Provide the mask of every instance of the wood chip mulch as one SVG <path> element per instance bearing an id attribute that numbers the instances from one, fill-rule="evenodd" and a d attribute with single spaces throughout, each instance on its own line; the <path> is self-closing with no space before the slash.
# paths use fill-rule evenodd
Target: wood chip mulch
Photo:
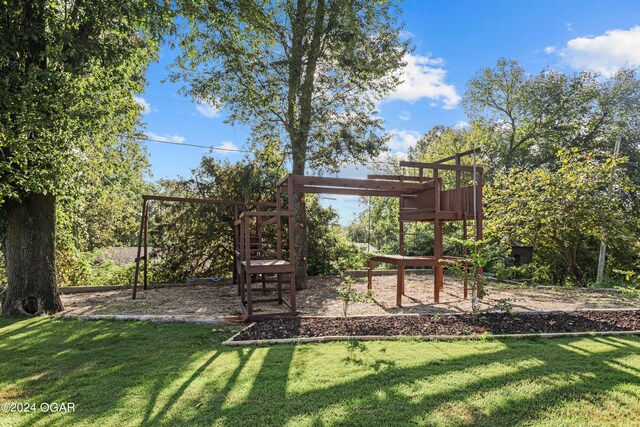
<path id="1" fill-rule="evenodd" d="M 640 310 L 621 310 L 619 311 L 588 311 L 541 313 L 515 313 L 511 314 L 495 313 L 440 315 L 351 317 L 345 318 L 303 318 L 268 320 L 258 322 L 253 326 L 242 331 L 235 337 L 234 341 L 333 336 L 414 336 L 437 335 L 459 336 L 488 333 L 495 334 L 517 334 L 540 333 L 579 332 L 640 331 Z"/>

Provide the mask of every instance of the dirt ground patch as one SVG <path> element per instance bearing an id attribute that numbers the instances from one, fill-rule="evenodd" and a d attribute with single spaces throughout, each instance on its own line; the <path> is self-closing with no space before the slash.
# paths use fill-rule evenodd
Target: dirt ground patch
<path id="1" fill-rule="evenodd" d="M 137 300 L 131 300 L 131 290 L 121 290 L 104 292 L 69 294 L 61 295 L 67 313 L 76 314 L 184 315 L 221 318 L 240 314 L 239 299 L 235 285 L 225 284 L 189 285 L 139 291 Z M 563 310 L 614 308 L 640 308 L 640 299 L 610 292 L 589 289 L 569 288 L 546 289 L 489 283 L 486 286 L 487 295 L 481 302 L 482 310 L 502 310 L 506 307 L 514 311 Z M 371 315 L 412 313 L 425 314 L 470 312 L 471 301 L 463 299 L 463 288 L 460 281 L 447 277 L 440 303 L 433 304 L 433 279 L 430 275 L 406 274 L 403 308 L 395 307 L 396 293 L 396 276 L 378 276 L 373 278 L 374 302 L 353 304 L 349 310 L 349 315 Z M 337 295 L 337 288 L 341 279 L 333 277 L 314 277 L 309 280 L 309 288 L 297 292 L 298 309 L 302 315 L 325 316 L 342 316 L 342 304 Z M 255 314 L 282 311 L 282 306 L 272 303 L 255 305 Z M 355 287 L 363 294 L 366 290 L 366 278 L 357 279 Z M 261 290 L 255 297 L 263 297 Z M 274 294 L 267 292 L 267 297 Z"/>
<path id="2" fill-rule="evenodd" d="M 320 317 L 270 320 L 258 322 L 243 330 L 233 338 L 233 341 L 339 336 L 426 336 L 433 335 L 456 336 L 477 335 L 487 333 L 497 335 L 508 334 L 631 331 L 640 331 L 640 310 L 627 310 L 625 311 L 597 311 L 538 313 L 515 313 L 511 314 L 495 313 L 440 315 L 354 317 L 340 318 L 326 318 Z"/>

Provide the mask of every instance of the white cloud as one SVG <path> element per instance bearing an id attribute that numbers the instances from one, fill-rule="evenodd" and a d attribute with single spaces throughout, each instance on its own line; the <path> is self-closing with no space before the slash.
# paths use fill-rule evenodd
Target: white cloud
<path id="1" fill-rule="evenodd" d="M 219 116 L 220 110 L 211 104 L 207 103 L 201 103 L 196 106 L 196 111 L 197 109 L 198 113 L 205 117 L 210 118 L 215 118 Z"/>
<path id="2" fill-rule="evenodd" d="M 463 129 L 470 128 L 471 126 L 469 122 L 460 120 L 462 121 L 455 122 L 457 123 L 452 127 L 455 129 Z"/>
<path id="3" fill-rule="evenodd" d="M 420 136 L 419 132 L 408 130 L 410 131 L 404 130 L 394 129 L 388 132 L 391 136 L 391 140 L 387 143 L 387 147 L 392 151 L 401 152 L 407 152 L 411 147 L 415 146 Z"/>
<path id="4" fill-rule="evenodd" d="M 405 121 L 407 121 L 411 119 L 411 114 L 410 112 L 405 110 L 406 111 L 402 111 L 400 115 L 399 114 L 398 119 Z"/>
<path id="5" fill-rule="evenodd" d="M 329 201 L 344 202 L 351 203 L 354 205 L 358 205 L 360 201 L 360 196 L 345 195 L 341 195 L 329 194 L 327 195 L 321 195 L 320 198 Z M 351 176 L 345 176 L 345 178 L 354 178 Z"/>
<path id="6" fill-rule="evenodd" d="M 399 32 L 399 37 L 402 39 L 407 39 L 411 38 L 411 39 L 415 38 L 415 34 L 411 32 L 406 30 L 403 30 Z"/>
<path id="7" fill-rule="evenodd" d="M 230 150 L 239 150 L 240 148 L 232 142 L 230 141 L 222 141 L 222 142 L 219 146 L 215 147 L 221 150 L 218 150 L 223 153 L 230 153 L 229 149 Z"/>
<path id="8" fill-rule="evenodd" d="M 133 96 L 134 101 L 141 106 L 143 110 L 142 111 L 143 114 L 147 114 L 153 111 L 158 111 L 152 108 L 149 102 L 144 99 L 143 97 L 137 96 Z"/>
<path id="9" fill-rule="evenodd" d="M 627 30 L 618 29 L 606 31 L 603 35 L 596 36 L 578 37 L 568 41 L 566 47 L 557 50 L 558 55 L 571 67 L 575 69 L 582 69 L 599 72 L 608 77 L 624 66 L 640 66 L 640 25 Z M 557 52 L 554 49 L 548 53 Z"/>
<path id="10" fill-rule="evenodd" d="M 158 141 L 176 143 L 182 143 L 187 139 L 183 136 L 181 136 L 176 134 L 172 135 L 168 134 L 164 134 L 160 135 L 153 132 L 146 132 L 146 136 L 150 139 Z"/>
<path id="11" fill-rule="evenodd" d="M 544 52 L 548 54 L 552 54 L 556 52 L 556 48 L 553 46 L 548 46 L 544 48 Z"/>
<path id="12" fill-rule="evenodd" d="M 401 78 L 402 82 L 396 89 L 386 100 L 401 100 L 413 103 L 414 102 L 424 98 L 438 100 L 442 100 L 443 108 L 448 109 L 455 108 L 461 99 L 454 85 L 448 84 L 444 81 L 448 72 L 442 68 L 446 62 L 441 58 L 431 58 L 431 56 L 427 56 L 407 54 L 404 58 L 406 65 L 401 72 Z"/>
<path id="13" fill-rule="evenodd" d="M 408 153 L 404 152 L 394 152 L 390 153 L 385 153 L 378 157 L 376 161 L 381 162 L 387 164 L 396 164 L 400 161 L 404 160 L 408 160 Z"/>
<path id="14" fill-rule="evenodd" d="M 353 178 L 364 179 L 369 174 L 376 173 L 375 164 L 363 164 L 350 163 L 341 167 L 339 171 L 336 175 L 326 175 L 328 176 L 332 176 L 348 178 Z M 336 197 L 338 196 L 332 195 L 330 197 Z M 353 197 L 351 196 L 345 196 L 348 197 Z"/>

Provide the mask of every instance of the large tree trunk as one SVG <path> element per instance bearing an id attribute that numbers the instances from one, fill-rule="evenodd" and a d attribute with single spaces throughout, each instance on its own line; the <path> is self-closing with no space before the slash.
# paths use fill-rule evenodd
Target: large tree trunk
<path id="1" fill-rule="evenodd" d="M 305 26 L 306 17 L 312 4 L 308 1 L 298 0 L 294 15 L 291 19 L 292 25 L 292 37 L 291 52 L 289 57 L 288 102 L 287 117 L 289 121 L 289 135 L 291 139 L 292 161 L 292 174 L 304 175 L 307 156 L 307 148 L 312 120 L 312 100 L 314 92 L 315 75 L 318 59 L 320 55 L 326 8 L 324 0 L 318 0 L 315 8 L 311 29 Z M 307 288 L 308 240 L 308 234 L 306 226 L 306 206 L 304 202 L 304 194 L 295 192 L 293 205 L 295 227 L 294 252 L 296 275 L 296 290 Z M 308 35 L 309 30 L 311 30 L 308 53 L 304 51 L 304 40 Z"/>
<path id="2" fill-rule="evenodd" d="M 28 195 L 21 202 L 11 201 L 6 203 L 7 223 L 5 246 L 5 256 L 8 280 L 8 286 L 2 308 L 2 315 L 7 316 L 29 316 L 38 315 L 45 312 L 52 313 L 63 310 L 63 306 L 57 291 L 55 261 L 55 197 L 43 195 Z"/>
<path id="3" fill-rule="evenodd" d="M 306 217 L 306 204 L 301 200 L 304 200 L 304 193 L 294 193 L 294 223 L 295 229 L 294 244 L 295 280 L 297 290 L 307 289 L 308 239 L 308 235 Z M 294 155 L 292 171 L 295 174 L 305 175 L 304 162 L 296 162 L 296 156 Z"/>

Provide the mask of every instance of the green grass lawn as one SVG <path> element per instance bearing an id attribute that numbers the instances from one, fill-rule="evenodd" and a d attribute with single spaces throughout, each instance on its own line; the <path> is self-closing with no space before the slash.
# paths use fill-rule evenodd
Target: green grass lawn
<path id="1" fill-rule="evenodd" d="M 640 425 L 640 337 L 604 337 L 543 340 L 498 340 L 443 342 L 351 342 L 310 345 L 239 348 L 227 348 L 220 345 L 233 331 L 197 325 L 107 322 L 61 321 L 44 318 L 29 320 L 0 320 L 0 402 L 75 402 L 76 412 L 68 414 L 0 414 L 0 426 L 64 425 L 109 426 L 148 425 L 486 425 L 495 426 L 528 425 Z"/>

